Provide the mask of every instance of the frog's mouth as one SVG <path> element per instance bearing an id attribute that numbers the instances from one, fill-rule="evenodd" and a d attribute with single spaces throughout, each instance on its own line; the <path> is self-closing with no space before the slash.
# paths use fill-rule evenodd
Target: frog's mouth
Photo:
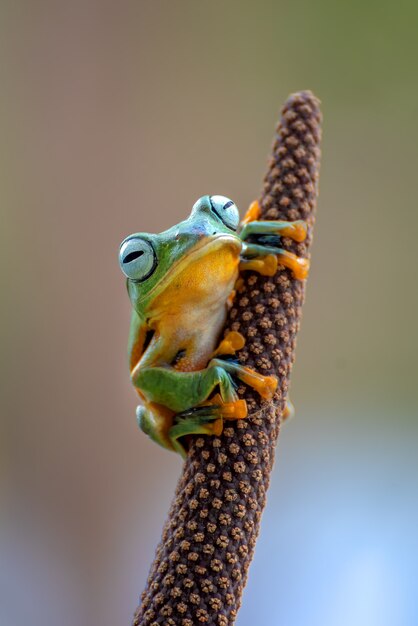
<path id="1" fill-rule="evenodd" d="M 236 236 L 223 233 L 218 235 L 214 235 L 209 238 L 204 238 L 187 251 L 180 260 L 174 263 L 164 276 L 148 293 L 146 298 L 152 300 L 178 277 L 188 265 L 192 265 L 208 254 L 216 253 L 217 250 L 221 250 L 230 247 L 236 260 L 236 266 L 238 265 L 240 252 L 242 247 L 241 240 Z"/>

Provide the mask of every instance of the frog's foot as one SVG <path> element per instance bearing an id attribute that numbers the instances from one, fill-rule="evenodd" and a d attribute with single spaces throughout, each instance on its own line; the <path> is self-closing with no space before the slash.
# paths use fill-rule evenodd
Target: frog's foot
<path id="1" fill-rule="evenodd" d="M 174 416 L 174 424 L 169 431 L 169 437 L 173 447 L 184 457 L 186 453 L 186 449 L 185 442 L 179 440 L 187 435 L 193 435 L 202 434 L 219 436 L 223 432 L 224 420 L 231 420 L 244 419 L 248 414 L 246 400 L 239 400 L 232 402 L 224 402 L 219 393 L 200 405 L 187 410 Z"/>
<path id="2" fill-rule="evenodd" d="M 292 270 L 294 277 L 299 280 L 303 280 L 307 278 L 309 270 L 309 260 L 298 256 L 284 249 L 271 246 L 267 246 L 259 244 L 245 244 L 243 253 L 244 257 L 240 264 L 240 270 L 252 269 L 259 272 L 257 262 L 260 262 L 260 257 L 267 257 L 274 255 L 278 263 Z M 266 275 L 274 275 L 272 274 L 263 274 Z"/>
<path id="3" fill-rule="evenodd" d="M 204 409 L 208 411 L 216 417 L 220 417 L 227 420 L 245 419 L 248 413 L 246 401 L 242 399 L 231 402 L 224 402 L 220 394 L 217 394 L 195 409 Z"/>
<path id="4" fill-rule="evenodd" d="M 296 279 L 301 280 L 305 280 L 308 276 L 310 264 L 308 259 L 300 257 L 288 251 L 283 250 L 277 254 L 278 262 L 285 267 L 290 269 Z"/>
<path id="5" fill-rule="evenodd" d="M 207 421 L 221 419 L 230 420 L 245 419 L 248 413 L 246 401 L 242 399 L 231 402 L 224 402 L 220 394 L 216 393 L 213 397 L 197 406 L 193 407 L 175 415 L 174 420 L 175 424 L 200 417 Z"/>
<path id="6" fill-rule="evenodd" d="M 222 432 L 223 428 L 223 419 L 217 416 L 210 411 L 203 411 L 203 407 L 196 407 L 195 409 L 191 409 L 175 416 L 175 422 L 169 431 L 169 437 L 173 448 L 185 458 L 187 454 L 187 443 L 183 438 L 189 435 L 197 435 L 199 434 L 219 436 Z"/>
<path id="7" fill-rule="evenodd" d="M 221 367 L 229 373 L 257 391 L 262 398 L 266 400 L 271 400 L 277 388 L 278 382 L 277 378 L 274 376 L 265 376 L 260 374 L 254 370 L 236 363 L 219 359 L 213 359 L 210 363 Z"/>
<path id="8" fill-rule="evenodd" d="M 277 388 L 278 382 L 277 378 L 274 376 L 264 376 L 249 368 L 244 367 L 242 372 L 239 374 L 239 378 L 246 384 L 256 390 L 263 399 L 267 400 L 271 400 Z"/>
<path id="9" fill-rule="evenodd" d="M 244 347 L 245 343 L 245 338 L 241 333 L 234 331 L 229 331 L 224 338 L 223 338 L 214 352 L 212 358 L 218 355 L 235 355 L 236 352 Z"/>
<path id="10" fill-rule="evenodd" d="M 244 226 L 249 223 L 255 221 L 259 220 L 260 214 L 261 216 L 261 208 L 258 201 L 256 200 L 251 203 L 241 223 L 243 227 Z"/>
<path id="11" fill-rule="evenodd" d="M 255 271 L 264 276 L 273 276 L 277 273 L 278 262 L 277 255 L 269 254 L 263 257 L 261 256 L 255 258 L 245 259 L 245 258 L 240 261 L 239 267 L 240 271 L 245 271 L 251 270 Z"/>
<path id="12" fill-rule="evenodd" d="M 310 264 L 308 259 L 300 257 L 290 252 L 283 250 L 282 252 L 278 253 L 277 257 L 279 263 L 285 267 L 290 269 L 293 273 L 294 277 L 299 280 L 305 280 L 308 276 Z"/>

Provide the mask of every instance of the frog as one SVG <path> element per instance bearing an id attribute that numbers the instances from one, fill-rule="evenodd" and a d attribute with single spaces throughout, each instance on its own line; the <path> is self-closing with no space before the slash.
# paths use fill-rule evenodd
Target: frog
<path id="1" fill-rule="evenodd" d="M 228 311 L 232 307 L 241 272 L 252 271 L 265 276 L 273 276 L 280 265 L 290 269 L 296 279 L 305 280 L 309 267 L 309 261 L 292 253 L 281 247 L 281 238 L 286 237 L 298 242 L 304 241 L 307 235 L 306 221 L 260 221 L 261 210 L 258 201 L 253 202 L 241 223 L 238 207 L 230 198 L 220 195 L 204 195 L 196 201 L 189 216 L 183 221 L 159 234 L 140 232 L 129 235 L 122 241 L 119 251 L 119 264 L 124 275 L 132 308 L 128 347 L 129 368 L 131 380 L 141 400 L 136 412 L 140 429 L 162 447 L 179 453 L 183 458 L 187 456 L 191 435 L 221 435 L 225 421 L 244 419 L 248 416 L 247 402 L 238 394 L 239 386 L 249 386 L 264 400 L 272 400 L 279 380 L 273 375 L 264 375 L 240 363 L 235 354 L 245 346 L 245 338 L 237 331 L 230 331 L 222 336 Z"/>

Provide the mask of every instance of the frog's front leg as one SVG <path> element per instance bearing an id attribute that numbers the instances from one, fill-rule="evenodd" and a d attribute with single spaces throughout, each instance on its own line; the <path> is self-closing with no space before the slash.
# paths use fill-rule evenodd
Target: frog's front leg
<path id="1" fill-rule="evenodd" d="M 301 220 L 294 221 L 254 221 L 244 224 L 239 236 L 244 242 L 250 235 L 276 235 L 282 237 L 287 237 L 298 242 L 302 242 L 306 239 L 307 233 L 307 225 L 305 221 Z"/>
<path id="2" fill-rule="evenodd" d="M 303 280 L 307 277 L 310 262 L 282 248 L 271 244 L 271 236 L 290 238 L 297 242 L 303 242 L 307 235 L 307 224 L 304 220 L 288 221 L 262 221 L 258 219 L 261 212 L 258 202 L 253 202 L 243 222 L 243 226 L 240 235 L 243 242 L 242 259 L 239 270 L 253 270 L 268 276 L 272 276 L 276 273 L 278 262 L 292 270 L 295 278 Z M 252 236 L 262 240 L 249 242 L 245 240 Z M 263 237 L 266 241 L 262 241 Z"/>
<path id="3" fill-rule="evenodd" d="M 249 244 L 243 244 L 242 259 L 240 263 L 240 271 L 253 270 L 258 272 L 263 275 L 272 276 L 276 273 L 278 263 L 279 263 L 292 270 L 294 277 L 299 280 L 303 280 L 307 278 L 309 267 L 309 260 L 298 256 L 282 248 L 275 248 L 277 247 L 251 243 Z"/>
<path id="4" fill-rule="evenodd" d="M 307 224 L 304 220 L 288 221 L 283 220 L 279 221 L 270 220 L 266 221 L 260 220 L 261 212 L 261 207 L 257 200 L 252 202 L 241 224 L 240 238 L 244 241 L 249 235 L 277 235 L 281 237 L 288 237 L 298 242 L 302 242 L 306 239 L 307 233 Z"/>

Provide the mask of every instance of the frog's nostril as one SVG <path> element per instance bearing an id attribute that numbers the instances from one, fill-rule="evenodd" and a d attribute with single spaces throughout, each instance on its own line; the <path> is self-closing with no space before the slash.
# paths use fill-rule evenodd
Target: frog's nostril
<path id="1" fill-rule="evenodd" d="M 137 250 L 130 253 L 123 258 L 123 263 L 129 263 L 137 259 L 143 255 L 145 251 L 141 250 Z"/>

